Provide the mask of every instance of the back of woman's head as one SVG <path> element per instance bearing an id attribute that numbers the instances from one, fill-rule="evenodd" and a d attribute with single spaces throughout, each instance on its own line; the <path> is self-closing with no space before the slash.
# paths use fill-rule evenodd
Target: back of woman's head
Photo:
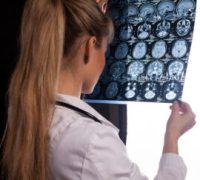
<path id="1" fill-rule="evenodd" d="M 103 37 L 111 38 L 113 32 L 111 20 L 102 12 L 94 0 L 27 0 L 25 5 L 22 19 L 20 39 L 20 54 L 18 62 L 10 83 L 9 92 L 9 109 L 6 136 L 4 144 L 4 151 L 3 160 L 5 172 L 9 180 L 44 180 L 48 179 L 47 149 L 48 141 L 48 131 L 51 123 L 51 119 L 53 111 L 53 107 L 55 100 L 55 92 L 58 75 L 63 57 L 69 55 L 73 47 L 83 35 L 95 36 L 97 40 L 97 48 L 101 45 L 101 41 Z"/>
<path id="2" fill-rule="evenodd" d="M 95 36 L 97 39 L 97 47 L 101 45 L 101 41 L 103 37 L 108 37 L 108 40 L 112 39 L 112 34 L 113 32 L 111 20 L 106 15 L 102 13 L 98 5 L 95 1 L 96 0 L 85 0 L 87 1 L 80 0 L 72 1 L 66 0 L 64 1 L 63 1 L 65 8 L 64 6 L 64 11 L 66 16 L 65 23 L 65 44 L 64 53 L 65 55 L 69 53 L 70 51 L 71 45 L 81 36 L 85 34 L 91 36 Z"/>

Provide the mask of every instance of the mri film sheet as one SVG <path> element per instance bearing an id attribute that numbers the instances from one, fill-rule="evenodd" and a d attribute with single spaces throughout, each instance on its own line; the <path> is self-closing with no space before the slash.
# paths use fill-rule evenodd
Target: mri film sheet
<path id="1" fill-rule="evenodd" d="M 115 36 L 106 53 L 106 65 L 101 77 L 92 94 L 86 96 L 85 101 L 99 103 L 125 103 L 129 101 L 156 102 L 172 102 L 178 99 L 181 99 L 189 56 L 195 19 L 196 0 L 154 0 L 150 1 L 144 0 L 110 0 L 108 11 L 109 14 L 113 20 L 115 28 Z"/>

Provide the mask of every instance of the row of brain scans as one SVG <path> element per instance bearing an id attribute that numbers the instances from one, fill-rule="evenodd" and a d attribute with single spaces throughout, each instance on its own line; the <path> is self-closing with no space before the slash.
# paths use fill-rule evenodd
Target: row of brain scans
<path id="1" fill-rule="evenodd" d="M 128 80 L 140 81 L 144 80 L 157 81 L 162 81 L 171 80 L 182 81 L 184 77 L 185 72 L 184 71 L 186 66 L 183 61 L 179 60 L 174 60 L 167 63 L 169 64 L 165 64 L 161 61 L 157 60 L 152 61 L 145 65 L 141 61 L 137 60 L 136 61 L 132 61 L 126 65 L 123 61 L 117 61 L 110 65 L 109 67 L 108 73 L 112 80 L 116 80 L 116 81 L 120 79 L 125 81 Z"/>
<path id="2" fill-rule="evenodd" d="M 112 50 L 114 51 L 108 50 L 111 52 L 107 52 L 107 56 L 109 57 L 113 56 L 116 60 L 125 59 L 129 58 L 126 56 L 130 56 L 130 58 L 137 59 L 144 59 L 149 58 L 144 56 L 150 56 L 155 59 L 160 59 L 168 55 L 169 57 L 170 55 L 174 58 L 181 58 L 185 56 L 189 50 L 189 46 L 191 42 L 191 41 L 183 39 L 177 39 L 172 42 L 170 41 L 158 40 L 152 43 L 147 42 L 143 41 L 137 41 L 135 44 L 131 45 L 126 42 L 119 42 Z"/>
<path id="3" fill-rule="evenodd" d="M 172 33 L 180 37 L 184 37 L 188 35 L 189 34 L 193 24 L 192 23 L 189 19 L 184 18 L 179 20 L 178 20 L 174 23 L 170 23 L 172 22 L 168 21 L 165 19 L 156 23 L 152 28 L 152 25 L 146 21 L 143 23 L 138 24 L 137 27 L 135 27 L 133 26 L 135 25 L 130 22 L 123 24 L 119 27 L 117 32 L 118 34 L 118 38 L 123 41 L 125 41 L 130 40 L 133 36 L 133 35 L 137 38 L 141 40 L 149 38 L 152 32 L 154 32 L 154 35 L 159 38 L 165 38 L 167 37 Z"/>
<path id="4" fill-rule="evenodd" d="M 107 84 L 102 85 L 102 82 L 100 82 L 96 85 L 94 93 L 90 96 L 90 100 L 94 98 L 96 102 L 100 102 L 105 101 L 105 102 L 109 101 L 113 102 L 114 101 L 136 101 L 134 100 L 141 101 L 149 101 L 154 102 L 162 99 L 165 102 L 170 102 L 174 100 L 174 99 L 178 99 L 182 92 L 182 84 L 177 81 L 169 81 L 161 85 L 160 86 L 159 82 L 153 81 L 148 81 L 144 83 L 141 85 L 139 82 L 135 81 L 129 81 L 121 85 L 116 81 L 112 81 Z M 96 99 L 100 94 L 105 98 L 97 99 Z"/>
<path id="5" fill-rule="evenodd" d="M 196 4 L 196 0 L 113 0 L 109 0 L 108 13 L 111 17 L 114 23 L 115 29 L 115 36 L 106 53 L 106 65 L 103 73 L 92 94 L 86 96 L 86 100 L 93 102 L 104 102 L 113 103 L 118 102 L 135 101 L 168 102 L 172 102 L 178 99 L 181 99 L 189 56 L 195 19 Z"/>

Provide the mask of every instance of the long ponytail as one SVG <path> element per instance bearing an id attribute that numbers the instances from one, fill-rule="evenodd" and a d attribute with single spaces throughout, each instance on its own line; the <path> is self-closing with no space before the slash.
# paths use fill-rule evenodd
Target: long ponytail
<path id="1" fill-rule="evenodd" d="M 64 24 L 64 18 L 63 7 L 60 0 L 28 0 L 25 5 L 22 20 L 20 41 L 21 43 L 21 49 L 19 61 L 12 77 L 9 90 L 9 108 L 5 147 L 3 159 L 4 164 L 7 170 L 6 174 L 9 180 L 46 180 L 48 172 L 47 165 L 47 153 L 48 131 L 52 114 L 51 110 L 53 108 L 56 84 L 61 60 L 63 56 Z"/>
<path id="2" fill-rule="evenodd" d="M 27 0 L 24 10 L 22 19 L 20 41 L 20 55 L 18 63 L 11 80 L 9 90 L 9 106 L 7 127 L 4 145 L 3 163 L 6 175 L 8 180 L 45 180 L 49 179 L 48 164 L 48 134 L 54 109 L 56 88 L 60 67 L 63 63 L 64 57 L 72 53 L 73 46 L 77 43 L 79 38 L 84 35 L 95 36 L 99 47 L 104 36 L 111 40 L 113 36 L 113 27 L 112 22 L 109 17 L 102 13 L 100 9 L 94 0 Z"/>

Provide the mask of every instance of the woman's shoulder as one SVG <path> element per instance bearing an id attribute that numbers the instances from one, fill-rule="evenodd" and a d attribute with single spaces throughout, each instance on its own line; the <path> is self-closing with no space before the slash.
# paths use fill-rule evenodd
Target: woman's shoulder
<path id="1" fill-rule="evenodd" d="M 77 143 L 77 145 L 80 144 L 89 144 L 90 142 L 91 137 L 98 133 L 105 133 L 110 132 L 116 134 L 118 134 L 118 130 L 112 123 L 107 120 L 102 116 L 95 110 L 90 106 L 81 100 L 74 97 L 66 96 L 59 96 L 58 100 L 61 102 L 68 104 L 74 107 L 82 110 L 89 114 L 93 117 L 95 117 L 100 121 L 98 122 L 96 121 L 89 116 L 86 115 L 76 111 L 76 110 L 62 106 L 56 105 L 55 108 L 51 125 L 49 132 L 49 138 L 50 142 L 49 144 L 51 148 L 51 149 L 55 149 L 55 147 L 57 147 L 61 144 L 70 144 L 72 139 L 73 141 L 72 145 L 73 144 Z"/>
<path id="2" fill-rule="evenodd" d="M 76 140 L 81 142 L 77 142 L 79 143 L 89 141 L 92 136 L 98 133 L 103 133 L 109 131 L 113 133 L 118 133 L 118 129 L 111 123 L 107 120 L 99 118 L 100 123 L 95 121 L 91 118 L 78 113 L 70 109 L 66 109 L 62 107 L 57 107 L 55 110 L 49 132 L 50 142 L 53 144 L 57 144 L 62 140 L 64 136 L 68 136 L 64 139 L 66 142 L 70 142 L 70 138 L 71 138 L 75 141 Z M 92 115 L 96 116 L 95 114 Z M 56 146 L 58 145 L 53 145 Z"/>

